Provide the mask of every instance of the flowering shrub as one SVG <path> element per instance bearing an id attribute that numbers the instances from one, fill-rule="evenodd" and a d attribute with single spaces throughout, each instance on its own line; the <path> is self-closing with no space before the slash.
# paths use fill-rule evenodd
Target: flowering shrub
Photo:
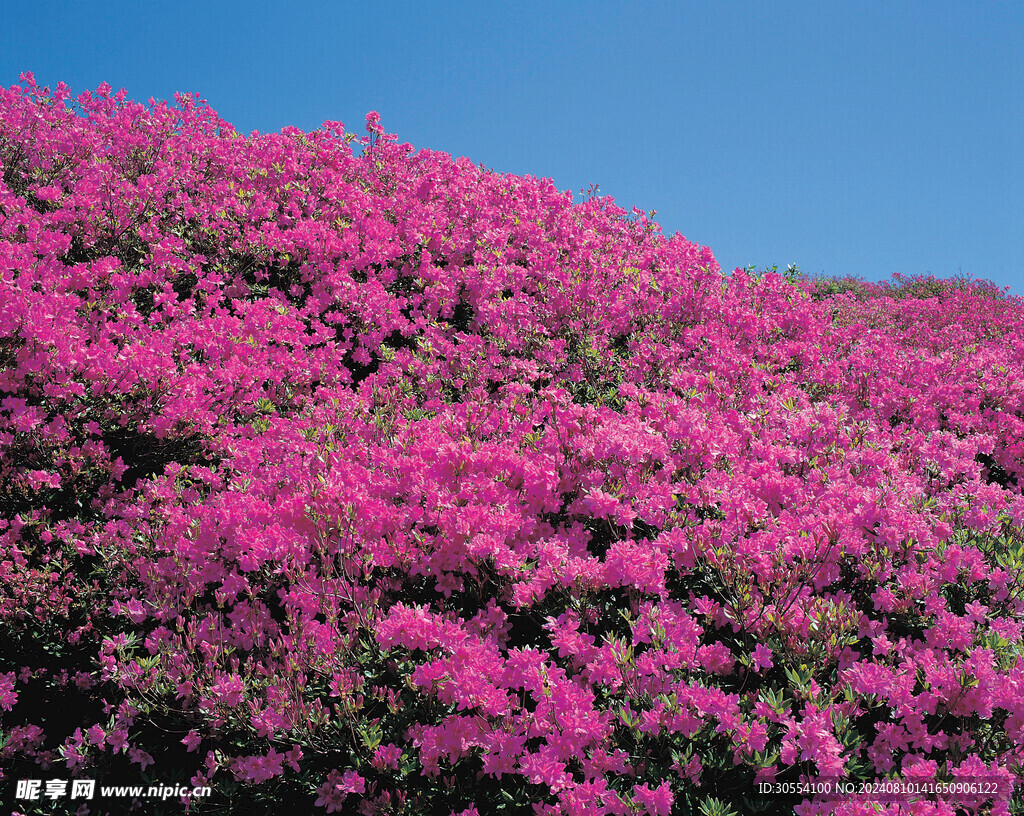
<path id="1" fill-rule="evenodd" d="M 361 139 L 331 121 L 317 131 L 241 136 L 195 96 L 141 106 L 106 87 L 79 96 L 39 87 L 30 76 L 0 93 L 0 759 L 5 781 L 42 772 L 212 786 L 189 812 L 259 812 L 290 804 L 309 812 L 503 814 L 1022 813 L 1017 781 L 1024 755 L 1024 303 L 981 286 L 916 287 L 924 297 L 893 298 L 893 286 L 829 294 L 776 273 L 722 275 L 711 253 L 596 195 L 577 202 L 547 181 L 503 175 L 397 142 L 371 113 Z"/>
<path id="2" fill-rule="evenodd" d="M 927 299 L 935 297 L 941 298 L 958 292 L 970 294 L 978 298 L 1006 300 L 1008 287 L 1001 289 L 991 282 L 983 279 L 972 279 L 962 275 L 947 279 L 938 279 L 930 275 L 923 275 L 908 277 L 897 273 L 893 275 L 893 280 L 879 283 L 870 283 L 852 276 L 836 277 L 805 278 L 796 267 L 790 266 L 789 271 L 794 278 L 810 282 L 810 293 L 814 299 L 819 300 L 843 293 L 851 293 L 860 300 L 872 298 L 889 297 L 896 299 Z"/>

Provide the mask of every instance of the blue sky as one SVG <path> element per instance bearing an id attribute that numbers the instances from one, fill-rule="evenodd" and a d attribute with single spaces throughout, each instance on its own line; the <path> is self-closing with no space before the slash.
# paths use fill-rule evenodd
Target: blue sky
<path id="1" fill-rule="evenodd" d="M 442 150 L 501 171 L 545 177 L 574 192 L 594 184 L 625 208 L 655 209 L 663 230 L 711 247 L 723 268 L 795 263 L 805 272 L 884 279 L 893 273 L 982 276 L 1024 295 L 1024 4 L 1015 2 L 575 2 L 259 2 L 68 2 L 5 0 L 0 4 L 0 84 L 11 85 L 27 69 L 44 85 L 64 81 L 77 93 L 106 81 L 140 101 L 196 91 L 241 131 L 275 131 L 288 124 L 311 130 L 330 119 L 361 132 L 366 111 L 379 110 L 384 127 L 415 146 Z"/>

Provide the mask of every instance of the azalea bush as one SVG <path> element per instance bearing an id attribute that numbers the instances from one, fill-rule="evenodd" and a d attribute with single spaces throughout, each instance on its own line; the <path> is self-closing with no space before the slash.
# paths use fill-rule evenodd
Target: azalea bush
<path id="1" fill-rule="evenodd" d="M 0 779 L 9 798 L 16 779 L 60 777 L 211 786 L 209 799 L 138 803 L 139 812 L 441 814 L 1000 814 L 1024 812 L 1017 786 L 1024 755 L 1024 302 L 985 283 L 837 286 L 775 271 L 722 273 L 711 252 L 594 193 L 577 201 L 549 181 L 490 172 L 465 160 L 399 143 L 371 113 L 361 137 L 330 121 L 314 132 L 240 135 L 195 95 L 141 105 L 104 86 L 77 96 L 23 78 L 0 93 Z M 85 814 L 130 807 L 127 801 L 73 802 Z M 55 803 L 18 801 L 23 813 L 51 813 Z"/>
<path id="2" fill-rule="evenodd" d="M 1007 299 L 1009 286 L 1001 289 L 989 280 L 968 278 L 962 274 L 948 279 L 940 279 L 929 274 L 914 276 L 907 276 L 895 273 L 891 281 L 872 283 L 853 276 L 827 277 L 805 277 L 796 266 L 791 265 L 784 274 L 789 274 L 792 279 L 810 282 L 809 292 L 815 300 L 819 300 L 841 294 L 850 293 L 859 300 L 884 297 L 899 299 L 929 299 L 933 297 L 941 298 L 956 292 L 968 293 L 978 298 L 1003 300 Z"/>

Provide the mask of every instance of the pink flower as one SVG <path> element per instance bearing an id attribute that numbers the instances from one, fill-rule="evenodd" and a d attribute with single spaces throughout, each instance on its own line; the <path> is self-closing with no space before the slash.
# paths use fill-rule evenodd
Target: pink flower
<path id="1" fill-rule="evenodd" d="M 365 780 L 357 773 L 353 771 L 348 771 L 343 775 L 336 770 L 331 770 L 326 781 L 317 789 L 318 797 L 315 802 L 315 806 L 326 808 L 327 814 L 340 811 L 346 798 L 352 793 L 365 793 Z"/>
<path id="2" fill-rule="evenodd" d="M 374 766 L 380 770 L 386 768 L 394 770 L 398 768 L 398 764 L 402 753 L 401 748 L 393 744 L 379 745 L 375 751 L 372 762 Z"/>
<path id="3" fill-rule="evenodd" d="M 137 599 L 133 599 L 124 604 L 124 611 L 132 622 L 140 623 L 147 618 L 147 611 L 144 604 Z"/>
<path id="4" fill-rule="evenodd" d="M 694 755 L 687 763 L 683 769 L 683 774 L 693 785 L 700 786 L 700 775 L 703 769 L 703 765 L 698 755 Z"/>
<path id="5" fill-rule="evenodd" d="M 696 658 L 707 670 L 716 674 L 727 675 L 731 672 L 735 664 L 735 658 L 724 643 L 713 643 L 698 647 Z"/>
<path id="6" fill-rule="evenodd" d="M 937 763 L 933 760 L 928 760 L 918 756 L 909 755 L 904 758 L 902 768 L 904 777 L 909 780 L 918 781 L 924 781 L 934 779 L 938 769 Z"/>
<path id="7" fill-rule="evenodd" d="M 542 748 L 541 752 L 523 755 L 519 761 L 520 772 L 532 783 L 545 785 L 555 792 L 564 789 L 573 779 L 567 772 L 565 763 L 560 761 L 554 751 Z"/>
<path id="8" fill-rule="evenodd" d="M 62 482 L 60 475 L 56 473 L 40 470 L 34 470 L 27 473 L 27 477 L 29 484 L 32 489 L 37 490 L 43 487 L 59 488 Z"/>
<path id="9" fill-rule="evenodd" d="M 0 674 L 0 710 L 10 711 L 16 702 L 18 697 L 18 692 L 14 690 L 15 682 L 15 676 L 14 672 L 9 672 L 4 674 Z"/>
<path id="10" fill-rule="evenodd" d="M 666 780 L 657 788 L 652 790 L 646 783 L 634 786 L 633 791 L 634 798 L 643 805 L 650 816 L 670 816 L 674 799 L 668 780 Z"/>
<path id="11" fill-rule="evenodd" d="M 365 780 L 361 775 L 354 771 L 346 771 L 343 775 L 339 784 L 340 789 L 346 793 L 361 793 L 365 792 Z"/>
<path id="12" fill-rule="evenodd" d="M 155 763 L 154 758 L 149 754 L 143 750 L 133 746 L 128 749 L 128 755 L 131 761 L 136 764 L 139 764 L 142 770 Z"/>
<path id="13" fill-rule="evenodd" d="M 128 742 L 127 738 L 128 734 L 127 730 L 123 728 L 118 728 L 107 735 L 107 742 L 113 749 L 115 753 L 122 752 L 127 748 Z"/>
<path id="14" fill-rule="evenodd" d="M 758 644 L 755 649 L 752 655 L 752 662 L 755 672 L 759 672 L 763 668 L 772 668 L 774 664 L 772 660 L 772 650 L 762 644 Z"/>
<path id="15" fill-rule="evenodd" d="M 588 492 L 582 501 L 581 504 L 585 511 L 591 514 L 596 518 L 605 518 L 610 516 L 619 506 L 619 500 L 613 496 L 600 490 L 595 489 Z"/>
<path id="16" fill-rule="evenodd" d="M 226 675 L 220 677 L 216 683 L 212 686 L 211 690 L 215 696 L 214 699 L 230 707 L 235 707 L 241 702 L 244 690 L 244 685 L 242 679 L 236 675 Z"/>
<path id="17" fill-rule="evenodd" d="M 892 643 L 885 634 L 882 634 L 871 638 L 873 646 L 873 655 L 884 655 L 889 654 L 893 647 Z"/>
<path id="18" fill-rule="evenodd" d="M 237 779 L 259 784 L 282 774 L 285 755 L 272 749 L 265 755 L 257 756 L 240 757 L 234 760 L 232 769 Z"/>

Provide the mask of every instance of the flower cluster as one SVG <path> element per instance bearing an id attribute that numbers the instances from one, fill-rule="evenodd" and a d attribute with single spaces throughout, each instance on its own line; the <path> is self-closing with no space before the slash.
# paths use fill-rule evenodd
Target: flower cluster
<path id="1" fill-rule="evenodd" d="M 607 814 L 770 812 L 1009 813 L 1022 806 L 1016 788 L 1024 747 L 1024 303 L 977 283 L 842 291 L 772 273 L 720 272 L 712 253 L 595 194 L 577 201 L 545 180 L 501 174 L 398 142 L 371 112 L 363 138 L 330 121 L 314 132 L 241 135 L 194 95 L 141 106 L 106 86 L 77 96 L 23 78 L 0 96 L 0 764 L 8 774 L 38 766 L 92 774 L 145 771 L 215 788 L 209 807 L 247 809 L 268 800 L 323 812 Z M 877 798 L 885 780 L 915 781 L 923 793 Z M 857 785 L 839 805 L 815 780 Z M 793 793 L 758 798 L 768 782 Z"/>

